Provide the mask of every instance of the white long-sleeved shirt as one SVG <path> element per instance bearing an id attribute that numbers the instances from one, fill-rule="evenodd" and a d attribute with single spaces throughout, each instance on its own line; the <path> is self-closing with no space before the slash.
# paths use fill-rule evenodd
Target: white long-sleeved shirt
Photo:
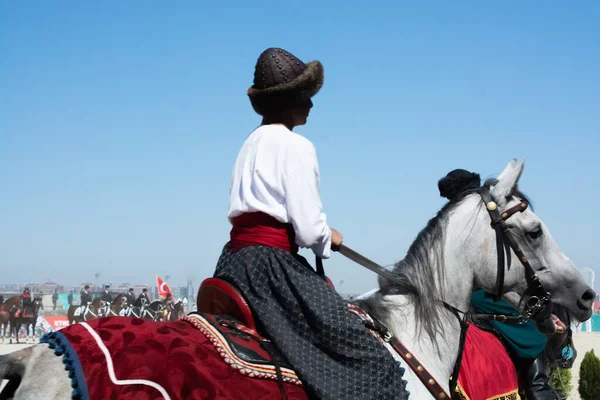
<path id="1" fill-rule="evenodd" d="M 233 172 L 230 189 L 230 202 L 228 214 L 229 219 L 248 212 L 263 212 L 284 223 L 290 223 L 294 227 L 296 244 L 300 247 L 309 248 L 319 257 L 330 258 L 331 232 L 323 212 L 319 191 L 320 181 L 320 173 L 314 145 L 306 138 L 291 131 L 282 125 L 263 125 L 252 132 L 243 145 L 238 155 Z"/>

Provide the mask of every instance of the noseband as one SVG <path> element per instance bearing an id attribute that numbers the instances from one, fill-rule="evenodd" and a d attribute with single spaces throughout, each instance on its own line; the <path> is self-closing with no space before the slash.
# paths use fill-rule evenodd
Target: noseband
<path id="1" fill-rule="evenodd" d="M 530 294 L 524 309 L 518 318 L 520 323 L 527 323 L 530 319 L 539 315 L 546 307 L 550 302 L 551 295 L 543 287 L 536 273 L 514 238 L 506 221 L 515 214 L 526 211 L 529 203 L 521 198 L 520 203 L 502 212 L 498 210 L 497 204 L 493 199 L 489 190 L 485 187 L 480 187 L 478 192 L 482 199 L 491 218 L 491 226 L 494 230 L 496 234 L 497 262 L 497 273 L 496 288 L 493 300 L 498 301 L 503 294 L 505 271 L 505 267 L 510 271 L 511 261 L 511 249 L 512 249 L 525 269 L 525 276 L 528 287 L 525 294 Z M 495 315 L 495 319 L 503 319 L 498 317 L 508 317 Z M 543 318 L 549 316 L 544 314 Z"/>

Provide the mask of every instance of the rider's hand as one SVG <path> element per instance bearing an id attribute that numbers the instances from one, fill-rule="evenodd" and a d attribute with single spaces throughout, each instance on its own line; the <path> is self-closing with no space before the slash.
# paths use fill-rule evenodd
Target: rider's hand
<path id="1" fill-rule="evenodd" d="M 343 237 L 341 233 L 336 230 L 330 227 L 331 231 L 331 246 L 332 250 L 337 251 L 340 247 L 343 241 Z"/>
<path id="2" fill-rule="evenodd" d="M 566 325 L 555 315 L 553 314 L 552 313 L 551 318 L 554 324 L 555 329 L 555 333 L 559 334 L 564 333 L 567 329 Z"/>

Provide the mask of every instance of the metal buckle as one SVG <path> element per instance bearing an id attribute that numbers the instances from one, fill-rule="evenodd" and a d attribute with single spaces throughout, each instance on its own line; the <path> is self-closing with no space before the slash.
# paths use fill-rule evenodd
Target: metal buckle
<path id="1" fill-rule="evenodd" d="M 528 300 L 527 303 L 527 307 L 530 308 L 534 308 L 539 307 L 539 304 L 541 300 L 539 297 L 535 296 L 531 296 Z"/>
<path id="2" fill-rule="evenodd" d="M 393 336 L 389 330 L 387 330 L 382 334 L 382 338 L 387 344 L 390 341 Z"/>
<path id="3" fill-rule="evenodd" d="M 550 294 L 546 292 L 545 296 L 541 297 L 535 296 L 531 296 L 528 300 L 526 306 L 521 315 L 521 320 L 522 318 L 523 323 L 527 323 L 532 317 L 542 310 L 545 305 L 550 299 Z"/>

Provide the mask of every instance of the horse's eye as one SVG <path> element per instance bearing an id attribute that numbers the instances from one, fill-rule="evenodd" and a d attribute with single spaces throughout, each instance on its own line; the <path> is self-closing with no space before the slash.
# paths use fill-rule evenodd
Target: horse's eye
<path id="1" fill-rule="evenodd" d="M 530 238 L 534 239 L 539 238 L 542 234 L 543 233 L 541 229 L 537 229 L 537 230 L 529 232 L 527 234 Z"/>

